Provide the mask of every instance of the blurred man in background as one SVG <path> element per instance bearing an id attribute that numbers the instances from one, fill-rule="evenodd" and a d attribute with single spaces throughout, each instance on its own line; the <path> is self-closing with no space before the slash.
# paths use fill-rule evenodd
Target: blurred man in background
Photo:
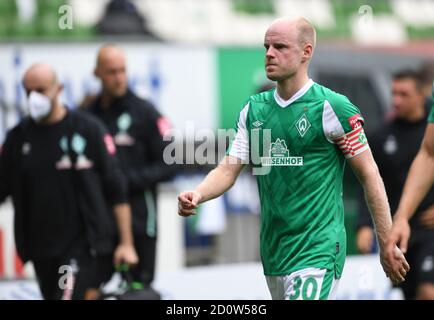
<path id="1" fill-rule="evenodd" d="M 381 126 L 377 133 L 373 135 L 370 144 L 381 175 L 385 184 L 392 212 L 396 211 L 402 192 L 407 174 L 411 164 L 417 153 L 425 131 L 428 113 L 425 104 L 424 80 L 420 71 L 404 70 L 393 75 L 392 92 L 392 105 L 393 119 Z M 434 297 L 422 288 L 434 286 L 434 270 L 431 263 L 434 253 L 434 190 L 432 187 L 420 204 L 410 222 L 413 231 L 408 252 L 406 256 L 411 268 L 407 275 L 406 281 L 401 285 L 406 299 L 433 299 Z M 357 245 L 360 253 L 369 253 L 373 251 L 375 239 L 368 208 L 361 199 L 360 204 L 359 222 L 357 236 Z"/>
<path id="2" fill-rule="evenodd" d="M 163 140 L 163 135 L 169 128 L 169 122 L 154 107 L 150 102 L 139 98 L 128 88 L 125 53 L 120 48 L 113 45 L 105 45 L 99 50 L 96 63 L 95 74 L 102 82 L 102 91 L 90 105 L 87 110 L 98 117 L 103 121 L 114 138 L 121 166 L 128 183 L 128 199 L 132 209 L 133 217 L 134 244 L 139 257 L 139 264 L 131 270 L 134 281 L 139 282 L 149 287 L 154 278 L 157 231 L 157 183 L 169 179 L 173 174 L 173 169 L 165 165 L 163 159 L 163 152 L 166 144 Z"/>
<path id="3" fill-rule="evenodd" d="M 10 131 L 1 150 L 0 159 L 0 203 L 8 196 L 12 196 L 15 213 L 15 236 L 18 253 L 23 261 L 32 261 L 43 297 L 47 299 L 85 299 L 88 289 L 95 288 L 110 277 L 113 264 L 124 262 L 128 264 L 137 264 L 137 256 L 133 246 L 130 209 L 126 201 L 126 190 L 124 180 L 115 158 L 115 148 L 110 136 L 99 122 L 91 116 L 69 111 L 59 100 L 62 87 L 51 67 L 45 64 L 35 64 L 28 69 L 24 76 L 23 83 L 27 98 L 29 117 L 25 118 Z M 116 225 L 118 226 L 120 241 L 115 251 Z M 70 274 L 63 274 L 70 269 Z"/>
<path id="4" fill-rule="evenodd" d="M 316 32 L 310 22 L 303 18 L 291 19 L 283 18 L 275 21 L 267 30 L 264 41 L 265 51 L 265 70 L 268 78 L 277 82 L 277 88 L 251 96 L 241 112 L 236 127 L 237 132 L 223 160 L 193 191 L 182 192 L 178 197 L 178 213 L 183 216 L 193 215 L 199 204 L 219 196 L 228 190 L 234 183 L 245 164 L 251 164 L 256 168 L 261 206 L 261 232 L 260 239 L 262 264 L 272 299 L 306 300 L 334 298 L 336 287 L 343 270 L 346 252 L 346 233 L 343 219 L 342 186 L 343 170 L 347 161 L 363 186 L 380 241 L 382 266 L 387 275 L 395 282 L 403 282 L 408 266 L 402 253 L 396 248 L 396 255 L 389 258 L 384 255 L 387 236 L 392 224 L 387 198 L 382 181 L 363 132 L 364 120 L 359 111 L 347 98 L 313 82 L 308 75 L 308 67 L 313 54 L 316 41 Z M 271 143 L 264 151 L 265 139 L 253 138 L 254 133 L 265 135 L 266 130 L 272 134 Z M 290 166 L 286 161 L 292 159 L 299 160 L 298 165 Z"/>
<path id="5" fill-rule="evenodd" d="M 393 249 L 397 244 L 404 253 L 411 250 L 412 242 L 410 238 L 410 227 L 409 220 L 418 212 L 418 208 L 422 205 L 425 198 L 432 188 L 434 181 L 434 108 L 432 107 L 428 118 L 428 122 L 422 142 L 417 154 L 412 163 L 405 183 L 403 192 L 399 202 L 398 208 L 395 213 L 393 227 L 389 236 L 387 250 L 389 256 L 393 255 Z M 424 246 L 427 253 L 426 257 L 422 264 L 421 268 L 427 273 L 433 273 L 433 254 L 434 250 L 432 245 L 434 241 L 431 240 Z M 424 282 L 418 289 L 418 296 L 422 299 L 434 299 L 434 286 L 430 277 L 431 282 Z M 427 210 L 420 218 L 420 222 L 428 229 L 434 229 L 434 214 L 431 210 Z M 434 101 L 434 91 L 432 97 Z"/>

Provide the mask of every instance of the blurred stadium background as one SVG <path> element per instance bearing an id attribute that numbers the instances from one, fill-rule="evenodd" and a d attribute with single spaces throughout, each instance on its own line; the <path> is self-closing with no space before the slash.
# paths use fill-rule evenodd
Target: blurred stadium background
<path id="1" fill-rule="evenodd" d="M 216 151 L 212 137 L 206 141 L 198 129 L 232 128 L 244 99 L 267 84 L 263 68 L 263 36 L 267 26 L 278 16 L 301 15 L 311 20 L 318 30 L 318 47 L 311 66 L 311 78 L 346 95 L 360 108 L 367 121 L 367 135 L 377 129 L 389 108 L 391 75 L 396 70 L 410 67 L 417 68 L 434 57 L 434 0 L 155 0 L 0 0 L 0 145 L 3 141 L 6 130 L 16 124 L 25 113 L 24 94 L 20 81 L 25 69 L 36 61 L 50 62 L 58 72 L 65 87 L 63 98 L 68 107 L 75 108 L 87 97 L 98 92 L 99 85 L 93 75 L 96 51 L 103 42 L 118 43 L 127 52 L 130 87 L 141 96 L 151 99 L 171 121 L 174 127 L 184 132 L 184 143 L 210 144 L 210 150 Z M 246 173 L 226 195 L 201 207 L 201 213 L 198 218 L 182 219 L 176 215 L 176 197 L 179 191 L 194 186 L 213 166 L 194 163 L 193 154 L 187 151 L 184 160 L 187 164 L 173 181 L 160 185 L 159 212 L 159 239 L 155 287 L 168 299 L 269 299 L 259 260 L 258 240 L 259 208 L 254 179 Z M 354 177 L 349 171 L 345 178 L 345 202 L 348 239 L 348 258 L 338 297 L 342 299 L 382 299 L 401 298 L 400 292 L 393 290 L 383 275 L 376 256 L 358 256 L 355 244 L 355 227 L 357 212 Z M 30 264 L 23 267 L 16 255 L 13 243 L 13 216 L 10 202 L 0 206 L 0 299 L 35 299 L 39 298 Z"/>

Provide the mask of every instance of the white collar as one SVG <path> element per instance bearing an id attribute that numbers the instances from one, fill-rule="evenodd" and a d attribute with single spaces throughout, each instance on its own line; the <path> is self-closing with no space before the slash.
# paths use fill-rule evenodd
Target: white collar
<path id="1" fill-rule="evenodd" d="M 277 88 L 275 89 L 274 96 L 275 100 L 280 107 L 284 108 L 286 107 L 304 95 L 311 87 L 314 83 L 313 79 L 309 79 L 304 86 L 295 93 L 289 100 L 285 100 L 278 95 Z"/>

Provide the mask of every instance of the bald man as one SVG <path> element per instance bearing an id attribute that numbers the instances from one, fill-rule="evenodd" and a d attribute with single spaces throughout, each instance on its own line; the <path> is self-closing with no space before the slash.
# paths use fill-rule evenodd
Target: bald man
<path id="1" fill-rule="evenodd" d="M 261 226 L 260 241 L 263 269 L 272 298 L 295 300 L 331 299 L 335 296 L 338 280 L 342 274 L 346 252 L 346 240 L 342 194 L 342 181 L 346 161 L 351 166 L 364 188 L 367 202 L 372 214 L 381 248 L 381 262 L 386 273 L 394 282 L 403 282 L 408 266 L 402 253 L 396 248 L 396 255 L 388 260 L 384 254 L 386 237 L 392 225 L 390 212 L 384 186 L 363 131 L 364 120 L 359 111 L 346 97 L 314 82 L 308 75 L 308 68 L 315 48 L 316 34 L 312 25 L 304 18 L 280 18 L 273 23 L 266 32 L 264 41 L 265 53 L 265 69 L 267 77 L 277 83 L 276 88 L 251 96 L 241 110 L 235 130 L 236 134 L 223 161 L 192 191 L 185 191 L 178 196 L 179 214 L 183 216 L 193 215 L 199 204 L 219 196 L 231 187 L 246 163 L 253 166 L 253 172 L 257 177 L 261 206 Z"/>
<path id="2" fill-rule="evenodd" d="M 134 245 L 139 256 L 139 264 L 130 271 L 134 281 L 142 283 L 146 287 L 150 287 L 154 277 L 157 231 L 157 184 L 170 178 L 174 172 L 173 168 L 165 165 L 163 159 L 163 153 L 167 143 L 162 138 L 169 125 L 168 120 L 159 113 L 151 103 L 136 96 L 128 87 L 125 52 L 115 45 L 108 44 L 101 47 L 98 53 L 95 70 L 95 75 L 101 80 L 102 90 L 92 104 L 86 109 L 104 122 L 109 131 L 113 135 L 122 169 L 128 184 L 128 200 L 131 205 L 133 216 Z"/>
<path id="3" fill-rule="evenodd" d="M 120 263 L 135 264 L 138 260 L 133 245 L 130 210 L 126 200 L 126 190 L 124 180 L 115 158 L 115 148 L 110 136 L 99 121 L 91 116 L 70 111 L 60 102 L 62 88 L 53 69 L 47 64 L 38 63 L 31 66 L 24 75 L 23 84 L 27 98 L 28 116 L 9 132 L 0 153 L 0 204 L 8 195 L 12 197 L 15 214 L 15 236 L 18 253 L 24 262 L 32 260 L 41 292 L 45 299 L 85 299 L 89 289 L 96 288 L 111 275 L 111 265 Z M 116 247 L 116 225 L 119 232 L 119 243 Z"/>

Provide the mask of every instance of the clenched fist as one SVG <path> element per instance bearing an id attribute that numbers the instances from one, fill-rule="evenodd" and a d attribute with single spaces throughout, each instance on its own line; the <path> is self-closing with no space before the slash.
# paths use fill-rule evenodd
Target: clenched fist
<path id="1" fill-rule="evenodd" d="M 196 214 L 196 209 L 197 209 L 202 197 L 197 191 L 187 191 L 179 194 L 178 199 L 178 214 L 185 217 Z"/>

